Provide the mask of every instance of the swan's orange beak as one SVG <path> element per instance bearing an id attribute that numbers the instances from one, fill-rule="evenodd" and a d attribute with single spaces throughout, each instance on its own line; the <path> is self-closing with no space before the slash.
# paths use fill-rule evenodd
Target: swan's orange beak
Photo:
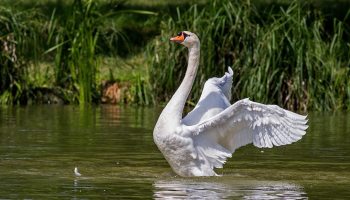
<path id="1" fill-rule="evenodd" d="M 171 41 L 178 43 L 182 43 L 183 42 L 185 38 L 183 34 L 179 35 L 181 36 L 177 36 L 170 38 L 170 42 Z"/>

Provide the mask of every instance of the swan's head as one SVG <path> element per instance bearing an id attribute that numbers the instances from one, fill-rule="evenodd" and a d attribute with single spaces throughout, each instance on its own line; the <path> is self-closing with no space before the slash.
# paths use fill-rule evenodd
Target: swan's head
<path id="1" fill-rule="evenodd" d="M 177 36 L 171 38 L 170 41 L 172 41 L 183 45 L 189 48 L 199 44 L 200 43 L 199 39 L 197 35 L 191 32 L 187 31 L 182 31 L 178 33 Z"/>

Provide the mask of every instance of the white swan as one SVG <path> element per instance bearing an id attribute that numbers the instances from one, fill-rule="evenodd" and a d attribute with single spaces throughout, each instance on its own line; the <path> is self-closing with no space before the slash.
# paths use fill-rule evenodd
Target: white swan
<path id="1" fill-rule="evenodd" d="M 185 76 L 181 84 L 162 112 L 157 122 L 153 133 L 154 141 L 174 171 L 181 176 L 210 176 L 217 175 L 213 168 L 222 168 L 227 158 L 239 147 L 252 143 L 256 146 L 261 148 L 265 147 L 270 148 L 274 146 L 286 145 L 301 139 L 308 127 L 306 117 L 283 109 L 275 105 L 266 105 L 250 101 L 249 99 L 243 99 L 233 104 L 229 104 L 233 73 L 231 67 L 222 78 L 211 78 L 205 83 L 202 94 L 196 106 L 186 117 L 182 118 L 183 109 L 193 84 L 196 75 L 200 54 L 200 43 L 198 37 L 193 33 L 187 31 L 183 31 L 169 40 L 185 45 L 189 50 L 188 64 Z"/>

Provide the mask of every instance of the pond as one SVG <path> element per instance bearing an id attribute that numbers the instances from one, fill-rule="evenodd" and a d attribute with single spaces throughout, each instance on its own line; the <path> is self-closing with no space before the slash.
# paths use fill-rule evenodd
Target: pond
<path id="1" fill-rule="evenodd" d="M 202 199 L 324 199 L 341 199 L 350 198 L 350 113 L 309 113 L 309 120 L 310 127 L 302 140 L 290 145 L 269 149 L 259 149 L 249 145 L 238 149 L 224 167 L 216 172 L 222 177 L 190 178 L 182 178 L 175 175 L 153 142 L 152 132 L 154 125 L 161 110 L 156 108 L 143 108 L 116 106 L 104 106 L 81 108 L 73 106 L 39 106 L 15 107 L 0 107 L 0 199 L 46 199 L 50 198 L 65 199 L 99 199 L 103 198 L 116 199 L 138 198 L 143 199 L 181 198 Z M 75 176 L 73 171 L 77 166 L 82 176 Z"/>

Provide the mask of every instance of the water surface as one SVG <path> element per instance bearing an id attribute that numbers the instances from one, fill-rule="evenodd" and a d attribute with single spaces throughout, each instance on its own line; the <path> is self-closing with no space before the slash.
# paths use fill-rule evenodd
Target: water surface
<path id="1" fill-rule="evenodd" d="M 116 199 L 137 198 L 143 199 L 148 198 L 238 199 L 345 199 L 350 197 L 350 113 L 311 113 L 307 135 L 299 142 L 286 146 L 269 149 L 259 149 L 249 145 L 238 150 L 222 169 L 216 171 L 222 177 L 194 178 L 181 178 L 174 174 L 152 141 L 152 130 L 161 109 L 108 106 L 82 108 L 71 106 L 30 106 L 26 107 L 0 107 L 0 198 L 23 199 L 45 199 L 50 198 L 63 199 L 91 199 L 112 198 Z M 73 172 L 74 167 L 78 167 L 82 176 L 76 177 Z"/>

